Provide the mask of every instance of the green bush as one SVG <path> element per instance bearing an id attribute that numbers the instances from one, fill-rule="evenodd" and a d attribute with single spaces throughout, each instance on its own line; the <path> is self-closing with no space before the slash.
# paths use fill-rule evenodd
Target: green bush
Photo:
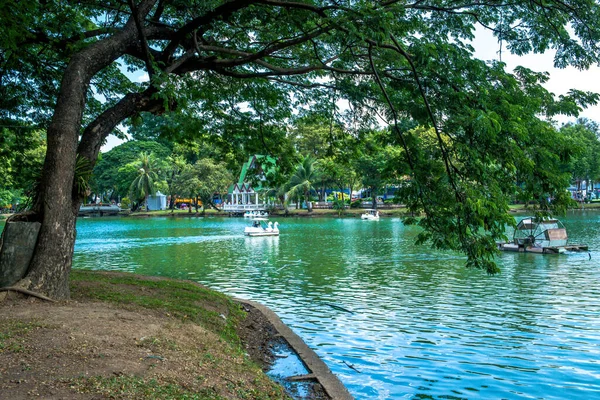
<path id="1" fill-rule="evenodd" d="M 335 199 L 332 205 L 333 209 L 340 210 L 344 210 L 345 208 L 345 203 L 343 200 L 339 199 Z"/>
<path id="2" fill-rule="evenodd" d="M 350 208 L 360 208 L 362 204 L 362 200 L 358 199 L 350 203 Z"/>
<path id="3" fill-rule="evenodd" d="M 119 206 L 123 209 L 129 209 L 131 205 L 131 202 L 129 198 L 127 197 L 125 197 L 121 199 L 121 206 Z"/>

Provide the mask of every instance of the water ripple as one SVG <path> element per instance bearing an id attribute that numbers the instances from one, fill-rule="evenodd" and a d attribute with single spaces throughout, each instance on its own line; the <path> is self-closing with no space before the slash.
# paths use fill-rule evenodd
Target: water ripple
<path id="1" fill-rule="evenodd" d="M 399 219 L 370 223 L 349 219 L 280 219 L 281 237 L 246 238 L 241 235 L 246 222 L 238 219 L 203 218 L 109 219 L 80 219 L 74 259 L 75 267 L 126 271 L 194 280 L 235 296 L 259 301 L 269 306 L 316 351 L 358 399 L 421 398 L 461 398 L 478 399 L 501 398 L 600 398 L 600 271 L 597 266 L 600 252 L 592 250 L 590 254 L 572 253 L 558 256 L 508 253 L 500 255 L 501 275 L 488 276 L 479 271 L 465 269 L 462 255 L 413 246 L 416 228 L 404 226 Z M 589 244 L 592 249 L 600 249 L 600 216 L 596 213 L 571 214 L 564 222 L 573 241 Z M 360 373 L 348 368 L 352 364 Z"/>

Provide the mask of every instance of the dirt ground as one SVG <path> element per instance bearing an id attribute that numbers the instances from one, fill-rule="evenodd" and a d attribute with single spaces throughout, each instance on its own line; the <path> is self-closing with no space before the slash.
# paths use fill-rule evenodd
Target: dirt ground
<path id="1" fill-rule="evenodd" d="M 217 335 L 196 324 L 182 321 L 161 311 L 142 308 L 123 308 L 114 304 L 89 300 L 51 303 L 11 293 L 5 301 L 0 303 L 0 399 L 44 398 L 49 399 L 157 398 L 161 399 L 198 398 L 216 399 L 225 398 L 286 398 L 281 388 L 268 379 L 261 370 L 273 357 L 268 347 L 275 331 L 260 313 L 245 306 L 248 314 L 238 330 L 244 348 L 254 362 Z"/>

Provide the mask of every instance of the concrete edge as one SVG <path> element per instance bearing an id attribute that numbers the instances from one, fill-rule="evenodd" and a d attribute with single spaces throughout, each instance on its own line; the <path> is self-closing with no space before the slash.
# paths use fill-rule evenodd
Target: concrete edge
<path id="1" fill-rule="evenodd" d="M 317 354 L 296 334 L 286 325 L 282 321 L 271 309 L 259 303 L 253 301 L 240 299 L 234 299 L 241 304 L 246 304 L 259 310 L 273 326 L 276 330 L 288 343 L 301 359 L 311 373 L 315 375 L 316 380 L 319 382 L 331 399 L 339 400 L 353 399 L 351 394 L 338 378 L 327 366 Z"/>

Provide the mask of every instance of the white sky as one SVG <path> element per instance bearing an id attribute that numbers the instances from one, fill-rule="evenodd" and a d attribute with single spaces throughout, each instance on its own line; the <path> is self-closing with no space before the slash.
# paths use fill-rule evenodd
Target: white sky
<path id="1" fill-rule="evenodd" d="M 543 86 L 548 90 L 557 96 L 568 93 L 569 89 L 575 89 L 600 93 L 600 69 L 597 65 L 588 70 L 582 71 L 572 67 L 568 67 L 564 69 L 557 69 L 553 67 L 554 62 L 553 59 L 555 52 L 549 51 L 543 54 L 531 54 L 523 56 L 517 56 L 509 53 L 504 45 L 502 55 L 502 61 L 506 63 L 506 67 L 508 71 L 512 71 L 516 66 L 523 66 L 537 72 L 550 72 L 550 80 Z M 499 60 L 499 54 L 498 56 L 499 45 L 496 38 L 488 31 L 479 28 L 476 33 L 476 39 L 472 44 L 475 49 L 475 56 L 480 59 L 485 60 Z M 593 120 L 599 120 L 600 106 L 594 106 L 583 110 L 580 116 Z M 576 119 L 563 116 L 554 117 L 560 124 L 574 120 Z"/>
<path id="2" fill-rule="evenodd" d="M 125 142 L 125 140 L 120 139 L 113 135 L 109 135 L 106 140 L 106 142 L 101 148 L 101 152 L 106 152 L 115 147 Z M 145 72 L 141 71 L 133 74 L 125 73 L 130 76 L 131 74 L 130 79 L 137 82 L 147 82 L 149 79 L 149 75 Z M 120 130 L 122 131 L 126 131 L 126 129 L 122 127 Z"/>
<path id="3" fill-rule="evenodd" d="M 600 68 L 595 66 L 585 71 L 580 71 L 572 67 L 557 69 L 553 67 L 554 52 L 550 51 L 543 54 L 531 54 L 524 56 L 516 56 L 511 54 L 504 48 L 502 54 L 502 61 L 506 63 L 507 70 L 511 71 L 517 66 L 523 66 L 538 72 L 550 72 L 550 80 L 543 86 L 557 96 L 566 93 L 571 89 L 575 89 L 600 93 Z M 499 45 L 496 38 L 489 32 L 479 28 L 476 33 L 476 38 L 472 44 L 475 49 L 475 57 L 484 60 L 498 60 Z M 600 105 L 591 107 L 583 111 L 580 116 L 596 121 L 600 121 Z M 106 143 L 100 151 L 105 152 L 124 142 L 111 134 L 107 139 Z M 140 73 L 132 78 L 140 82 L 148 81 L 148 74 Z M 576 119 L 562 116 L 558 116 L 554 119 L 561 124 Z"/>

